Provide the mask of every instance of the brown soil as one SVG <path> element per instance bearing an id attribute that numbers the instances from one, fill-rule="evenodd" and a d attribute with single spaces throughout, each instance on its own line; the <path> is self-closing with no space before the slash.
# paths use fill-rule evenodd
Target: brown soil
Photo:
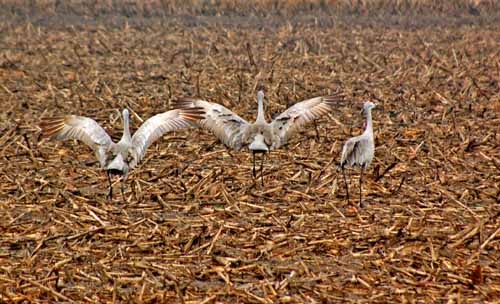
<path id="1" fill-rule="evenodd" d="M 496 302 L 500 296 L 500 40 L 498 17 L 479 7 L 479 16 L 468 10 L 462 17 L 400 16 L 383 18 L 354 12 L 330 16 L 318 9 L 318 19 L 309 10 L 305 15 L 252 13 L 240 16 L 166 14 L 162 16 L 136 16 L 50 12 L 46 15 L 9 8 L 0 24 L 0 302 L 135 302 L 224 303 L 322 303 L 344 302 L 367 303 L 463 303 Z M 205 130 L 191 129 L 168 134 L 150 148 L 145 160 L 130 174 L 124 203 L 118 194 L 113 201 L 107 200 L 107 180 L 89 148 L 75 141 L 57 142 L 40 139 L 39 119 L 68 112 L 95 118 L 116 139 L 122 135 L 118 111 L 127 106 L 132 112 L 132 128 L 137 128 L 144 119 L 169 109 L 169 101 L 178 96 L 196 96 L 225 105 L 250 121 L 256 118 L 256 88 L 264 85 L 269 119 L 295 102 L 341 90 L 346 93 L 348 102 L 318 121 L 319 140 L 312 124 L 291 139 L 287 146 L 272 152 L 264 161 L 264 187 L 252 177 L 252 156 L 246 151 L 229 151 Z M 363 118 L 358 112 L 365 99 L 371 99 L 379 106 L 373 111 L 377 152 L 362 189 L 367 207 L 360 209 L 346 202 L 343 180 L 337 165 L 344 140 L 362 132 Z M 350 191 L 357 198 L 359 170 L 351 170 Z M 119 182 L 114 188 L 119 195 Z"/>

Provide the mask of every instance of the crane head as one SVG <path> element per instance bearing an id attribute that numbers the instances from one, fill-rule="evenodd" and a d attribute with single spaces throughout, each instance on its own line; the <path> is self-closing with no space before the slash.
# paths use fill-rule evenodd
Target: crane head
<path id="1" fill-rule="evenodd" d="M 257 96 L 258 100 L 263 100 L 264 98 L 264 93 L 261 89 L 259 92 L 258 90 Z"/>
<path id="2" fill-rule="evenodd" d="M 128 119 L 129 117 L 129 113 L 128 109 L 125 108 L 122 112 L 123 117 L 124 119 Z"/>
<path id="3" fill-rule="evenodd" d="M 361 112 L 364 113 L 368 113 L 366 112 L 372 109 L 376 106 L 373 102 L 369 101 L 365 101 L 363 105 L 363 107 Z"/>

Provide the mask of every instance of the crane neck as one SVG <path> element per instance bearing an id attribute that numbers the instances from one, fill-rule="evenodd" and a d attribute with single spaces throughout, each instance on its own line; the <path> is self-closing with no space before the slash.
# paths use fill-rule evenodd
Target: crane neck
<path id="1" fill-rule="evenodd" d="M 256 123 L 266 123 L 264 111 L 263 98 L 262 96 L 258 96 L 258 111 L 257 116 Z"/>
<path id="2" fill-rule="evenodd" d="M 131 140 L 131 136 L 129 126 L 129 117 L 128 115 L 124 115 L 123 118 L 123 123 L 124 127 L 123 134 L 123 139 Z"/>
<path id="3" fill-rule="evenodd" d="M 373 134 L 373 124 L 372 119 L 371 108 L 364 112 L 366 112 L 366 118 L 367 122 L 366 126 L 365 133 L 368 133 Z"/>

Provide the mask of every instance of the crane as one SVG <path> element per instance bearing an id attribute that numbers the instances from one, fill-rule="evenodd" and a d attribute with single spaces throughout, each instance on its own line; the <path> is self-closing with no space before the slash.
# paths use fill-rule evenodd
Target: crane
<path id="1" fill-rule="evenodd" d="M 360 167 L 359 194 L 359 203 L 361 207 L 363 206 L 362 199 L 362 184 L 363 172 L 371 163 L 374 157 L 374 152 L 375 148 L 374 144 L 373 129 L 372 116 L 371 111 L 376 105 L 370 101 L 366 101 L 363 106 L 362 110 L 366 115 L 366 127 L 363 133 L 359 136 L 353 137 L 347 140 L 343 147 L 340 164 L 346 187 L 346 196 L 349 203 L 349 193 L 348 186 L 344 170 L 345 167 L 352 167 L 356 166 Z"/>
<path id="2" fill-rule="evenodd" d="M 182 98 L 175 100 L 172 105 L 173 108 L 184 109 L 199 107 L 205 110 L 205 118 L 197 122 L 198 125 L 209 130 L 228 147 L 235 150 L 240 150 L 247 145 L 253 156 L 253 176 L 256 177 L 255 164 L 255 154 L 263 154 L 260 168 L 262 181 L 264 186 L 263 175 L 262 176 L 264 157 L 269 151 L 276 149 L 286 144 L 288 138 L 300 129 L 305 124 L 333 110 L 336 105 L 344 99 L 344 95 L 338 92 L 330 96 L 312 98 L 295 104 L 279 115 L 269 123 L 265 120 L 264 103 L 264 91 L 258 91 L 257 96 L 258 104 L 257 119 L 251 124 L 222 105 L 195 98 Z"/>
<path id="3" fill-rule="evenodd" d="M 42 136 L 58 140 L 75 139 L 81 141 L 93 149 L 101 167 L 106 171 L 108 177 L 109 187 L 109 192 L 108 197 L 112 200 L 112 190 L 111 175 L 122 175 L 122 181 L 121 186 L 122 198 L 124 199 L 125 184 L 129 171 L 135 167 L 143 158 L 148 147 L 155 141 L 161 137 L 166 133 L 190 126 L 198 120 L 203 118 L 205 113 L 203 109 L 198 107 L 187 109 L 177 109 L 158 114 L 146 120 L 132 137 L 129 128 L 129 112 L 127 108 L 122 111 L 123 123 L 123 134 L 119 142 L 114 143 L 111 138 L 103 128 L 94 120 L 88 117 L 73 115 L 56 116 L 42 119 L 40 126 L 42 130 Z"/>

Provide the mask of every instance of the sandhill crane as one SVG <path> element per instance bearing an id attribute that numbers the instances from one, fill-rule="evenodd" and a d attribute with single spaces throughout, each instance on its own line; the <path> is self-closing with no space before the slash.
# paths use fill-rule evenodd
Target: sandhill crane
<path id="1" fill-rule="evenodd" d="M 59 140 L 74 139 L 80 140 L 89 146 L 93 149 L 101 167 L 106 170 L 109 183 L 109 199 L 112 199 L 112 190 L 111 175 L 122 175 L 121 191 L 123 200 L 125 184 L 130 169 L 132 169 L 142 160 L 149 145 L 166 133 L 172 131 L 189 126 L 196 121 L 203 118 L 204 110 L 198 107 L 188 109 L 180 109 L 168 111 L 154 116 L 145 121 L 132 137 L 129 128 L 129 111 L 125 108 L 122 113 L 123 117 L 123 133 L 122 137 L 118 143 L 114 143 L 111 138 L 101 126 L 94 120 L 90 118 L 82 116 L 70 115 L 43 119 L 40 125 L 44 137 L 48 137 Z"/>
<path id="2" fill-rule="evenodd" d="M 255 155 L 259 153 L 263 154 L 260 171 L 261 171 L 262 186 L 264 184 L 262 172 L 265 153 L 278 148 L 285 144 L 290 136 L 306 123 L 316 119 L 329 112 L 343 99 L 344 95 L 337 92 L 331 96 L 313 98 L 295 104 L 279 115 L 270 123 L 266 122 L 264 111 L 264 91 L 257 92 L 258 108 L 257 118 L 254 123 L 250 123 L 245 120 L 222 105 L 198 99 L 188 98 L 183 98 L 175 100 L 172 104 L 173 108 L 185 109 L 195 107 L 200 107 L 204 109 L 206 113 L 205 118 L 199 121 L 200 126 L 209 130 L 228 147 L 239 151 L 242 147 L 247 146 L 253 154 L 253 174 L 256 178 L 255 165 Z"/>
<path id="3" fill-rule="evenodd" d="M 349 194 L 347 181 L 345 175 L 344 168 L 347 167 L 360 166 L 359 194 L 360 206 L 363 207 L 362 198 L 362 184 L 363 172 L 371 163 L 374 157 L 374 149 L 375 151 L 374 143 L 372 117 L 371 111 L 376 105 L 370 101 L 366 101 L 363 106 L 362 112 L 365 112 L 366 116 L 366 128 L 362 135 L 351 138 L 344 144 L 340 164 L 346 187 L 346 196 L 349 203 Z"/>

